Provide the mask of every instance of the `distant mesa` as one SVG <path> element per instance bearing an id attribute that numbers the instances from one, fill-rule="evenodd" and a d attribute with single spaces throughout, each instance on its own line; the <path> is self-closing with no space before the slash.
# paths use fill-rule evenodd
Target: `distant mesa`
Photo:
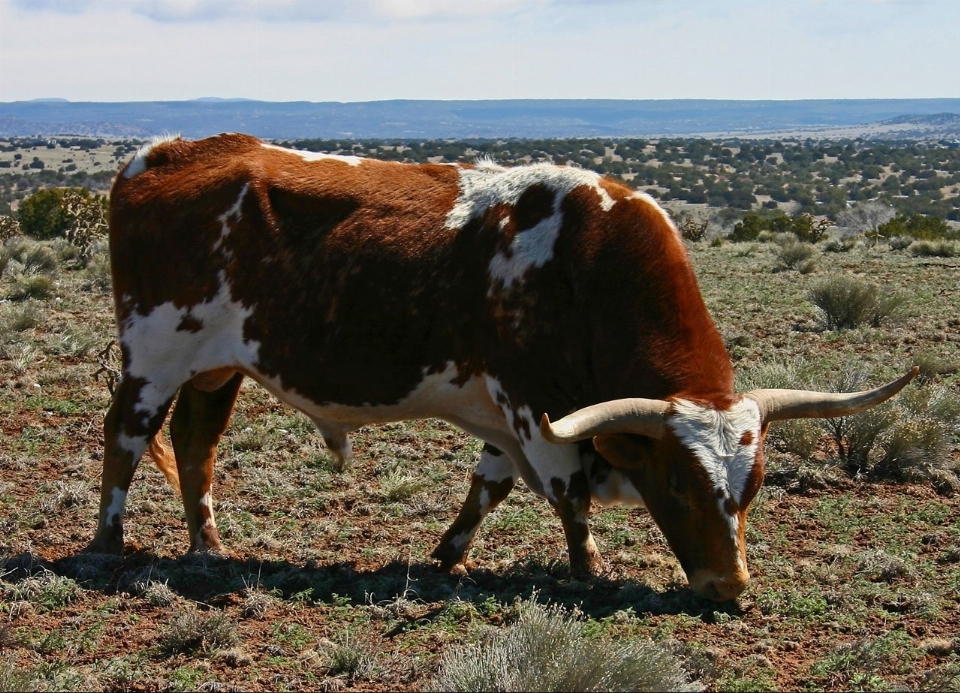
<path id="1" fill-rule="evenodd" d="M 532 99 L 455 101 L 401 100 L 358 102 L 272 102 L 213 96 L 184 101 L 124 102 L 74 102 L 58 98 L 0 103 L 0 137 L 48 137 L 64 135 L 110 138 L 141 138 L 177 131 L 189 138 L 199 138 L 223 132 L 245 132 L 267 139 L 446 139 L 465 140 L 478 139 L 721 137 L 843 139 L 855 138 L 952 139 L 960 136 L 960 98 L 926 99 L 860 99 L 779 101 L 695 100 Z"/>

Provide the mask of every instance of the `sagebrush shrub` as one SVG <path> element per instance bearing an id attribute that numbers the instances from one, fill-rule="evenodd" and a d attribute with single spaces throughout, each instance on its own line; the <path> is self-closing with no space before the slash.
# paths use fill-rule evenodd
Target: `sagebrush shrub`
<path id="1" fill-rule="evenodd" d="M 856 237 L 835 239 L 830 241 L 824 245 L 823 250 L 826 252 L 838 253 L 850 251 L 856 247 L 857 241 Z"/>
<path id="2" fill-rule="evenodd" d="M 904 302 L 903 297 L 895 293 L 882 294 L 877 285 L 846 276 L 835 276 L 823 281 L 811 290 L 810 299 L 821 311 L 827 329 L 837 330 L 854 328 L 866 324 L 876 327 L 896 313 Z"/>
<path id="3" fill-rule="evenodd" d="M 948 454 L 954 441 L 960 438 L 960 396 L 950 385 L 938 382 L 936 372 L 925 379 L 918 379 L 888 402 L 859 414 L 846 417 L 776 422 L 767 434 L 767 450 L 790 454 L 803 460 L 813 459 L 818 450 L 829 448 L 834 456 L 828 463 L 840 468 L 846 475 L 914 482 L 924 480 L 945 488 L 960 485 L 956 475 L 960 470 Z M 855 392 L 875 386 L 882 378 L 870 368 L 846 362 L 825 372 L 823 365 L 799 359 L 794 362 L 762 364 L 751 370 L 738 373 L 737 390 L 744 391 L 759 387 L 782 387 L 837 392 Z M 803 471 L 786 466 L 790 478 Z"/>
<path id="4" fill-rule="evenodd" d="M 779 268 L 786 269 L 795 269 L 805 274 L 811 272 L 816 263 L 812 259 L 816 253 L 816 249 L 812 244 L 794 241 L 783 244 L 778 251 L 777 256 L 779 264 Z"/>
<path id="5" fill-rule="evenodd" d="M 236 644 L 239 640 L 237 625 L 229 620 L 223 612 L 202 612 L 191 609 L 180 612 L 169 623 L 164 631 L 159 634 L 157 644 L 161 651 L 168 654 L 203 652 L 207 653 Z"/>
<path id="6" fill-rule="evenodd" d="M 17 259 L 23 264 L 24 272 L 35 274 L 50 274 L 55 272 L 58 267 L 57 255 L 53 248 L 43 244 L 27 242 L 19 246 L 20 252 Z"/>
<path id="7" fill-rule="evenodd" d="M 537 603 L 534 597 L 519 605 L 519 618 L 512 626 L 490 631 L 480 643 L 448 650 L 441 659 L 440 671 L 432 690 L 461 691 L 698 691 L 704 687 L 697 682 L 692 682 L 673 655 L 654 643 L 633 640 L 613 641 L 585 637 L 583 622 L 560 606 L 549 607 Z"/>
<path id="8" fill-rule="evenodd" d="M 904 250 L 911 246 L 915 239 L 908 236 L 894 236 L 888 240 L 888 245 L 891 250 L 897 251 Z"/>
<path id="9" fill-rule="evenodd" d="M 110 293 L 112 286 L 112 280 L 110 260 L 108 256 L 104 254 L 97 254 L 90 259 L 84 269 L 84 280 L 82 284 L 82 289 L 90 291 L 94 291 L 102 293 Z"/>
<path id="10" fill-rule="evenodd" d="M 26 275 L 18 278 L 12 291 L 9 296 L 11 300 L 17 301 L 31 299 L 44 300 L 52 297 L 54 293 L 55 283 L 52 277 L 44 274 L 38 275 Z"/>
<path id="11" fill-rule="evenodd" d="M 960 362 L 956 362 L 942 357 L 938 354 L 930 352 L 922 352 L 912 356 L 913 363 L 918 366 L 920 370 L 917 377 L 920 382 L 927 382 L 944 375 L 950 375 L 960 372 Z"/>
<path id="12" fill-rule="evenodd" d="M 948 241 L 919 241 L 910 247 L 911 254 L 915 257 L 945 257 L 949 258 L 957 256 L 960 252 L 956 243 Z"/>

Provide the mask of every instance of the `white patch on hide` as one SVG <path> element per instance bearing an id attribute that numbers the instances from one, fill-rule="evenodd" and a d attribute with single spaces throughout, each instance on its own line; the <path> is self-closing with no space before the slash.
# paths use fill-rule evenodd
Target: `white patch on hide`
<path id="1" fill-rule="evenodd" d="M 606 478 L 601 482 L 597 483 L 590 469 L 586 469 L 589 482 L 592 499 L 602 506 L 609 507 L 614 506 L 647 507 L 641 494 L 628 477 L 620 469 L 610 466 L 609 471 L 605 470 Z"/>
<path id="2" fill-rule="evenodd" d="M 502 281 L 507 289 L 530 268 L 541 267 L 552 258 L 555 242 L 562 224 L 561 204 L 568 193 L 578 187 L 587 186 L 599 194 L 601 208 L 608 212 L 615 202 L 600 184 L 600 176 L 594 172 L 570 167 L 561 167 L 548 164 L 537 164 L 506 169 L 489 162 L 482 162 L 474 168 L 460 168 L 460 195 L 447 216 L 445 228 L 460 229 L 474 217 L 481 214 L 490 207 L 499 204 L 515 206 L 524 192 L 534 185 L 542 185 L 555 194 L 552 214 L 533 227 L 516 234 L 507 252 L 498 253 L 490 262 L 489 273 L 492 279 Z M 502 229 L 507 220 L 501 220 Z"/>
<path id="3" fill-rule="evenodd" d="M 510 253 L 498 252 L 490 262 L 488 272 L 491 279 L 502 281 L 504 288 L 508 289 L 531 268 L 539 268 L 552 259 L 554 246 L 562 224 L 562 216 L 555 202 L 553 215 L 544 219 L 533 227 L 518 233 L 510 243 Z M 487 292 L 492 294 L 493 287 Z"/>
<path id="4" fill-rule="evenodd" d="M 361 157 L 346 155 L 337 155 L 318 152 L 307 151 L 290 149 L 266 143 L 261 143 L 264 148 L 280 151 L 292 155 L 296 156 L 308 162 L 325 161 L 329 160 L 336 161 L 352 166 L 358 166 L 365 160 Z"/>
<path id="5" fill-rule="evenodd" d="M 491 400 L 481 377 L 471 378 L 462 383 L 458 381 L 459 372 L 454 362 L 448 362 L 442 371 L 429 373 L 425 368 L 420 382 L 412 386 L 410 392 L 397 402 L 390 404 L 365 403 L 360 405 L 346 405 L 333 402 L 318 402 L 292 388 L 285 388 L 279 378 L 260 373 L 255 368 L 245 371 L 278 398 L 309 416 L 322 431 L 335 431 L 342 436 L 366 424 L 429 418 L 439 418 L 447 420 L 484 439 L 504 435 L 509 430 L 501 413 Z"/>
<path id="6" fill-rule="evenodd" d="M 121 488 L 113 488 L 111 492 L 111 502 L 106 513 L 106 522 L 108 525 L 116 523 L 122 519 L 127 495 Z"/>
<path id="7" fill-rule="evenodd" d="M 217 218 L 221 225 L 221 232 L 219 237 L 213 246 L 213 250 L 215 251 L 221 248 L 223 243 L 231 231 L 233 225 L 236 225 L 242 219 L 241 210 L 244 199 L 249 189 L 249 183 L 245 183 L 241 190 L 235 203 L 226 211 Z"/>
<path id="8" fill-rule="evenodd" d="M 248 368 L 257 361 L 260 343 L 243 340 L 243 324 L 254 310 L 232 300 L 229 284 L 221 272 L 219 293 L 205 301 L 188 307 L 177 307 L 171 302 L 159 305 L 146 314 L 133 311 L 120 327 L 120 340 L 131 356 L 125 375 L 146 380 L 135 409 L 148 416 L 153 416 L 165 402 L 170 399 L 182 383 L 197 373 L 224 367 Z M 177 329 L 188 316 L 202 325 L 197 332 Z M 127 304 L 133 299 L 125 297 Z"/>
<path id="9" fill-rule="evenodd" d="M 146 438 L 141 436 L 128 436 L 120 432 L 116 437 L 116 444 L 120 447 L 131 454 L 132 458 L 132 467 L 136 469 L 147 446 L 148 442 Z"/>
<path id="10" fill-rule="evenodd" d="M 168 142 L 176 141 L 182 137 L 178 134 L 167 134 L 169 135 L 158 136 L 153 138 L 145 144 L 141 145 L 131 161 L 123 172 L 123 178 L 130 179 L 143 172 L 147 169 L 147 164 L 146 160 L 151 150 L 158 145 Z"/>
<path id="11" fill-rule="evenodd" d="M 558 500 L 553 488 L 552 480 L 557 479 L 561 481 L 565 489 L 569 488 L 574 474 L 584 471 L 580 459 L 578 446 L 574 444 L 556 444 L 543 439 L 538 424 L 529 405 L 514 407 L 501 384 L 496 378 L 486 375 L 486 383 L 491 396 L 503 413 L 513 430 L 514 437 L 519 440 L 522 454 L 536 475 L 536 479 L 524 478 L 531 490 L 552 501 Z"/>

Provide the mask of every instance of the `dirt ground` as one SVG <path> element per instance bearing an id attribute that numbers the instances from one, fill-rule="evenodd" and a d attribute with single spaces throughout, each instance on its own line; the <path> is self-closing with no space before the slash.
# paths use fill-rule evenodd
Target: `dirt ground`
<path id="1" fill-rule="evenodd" d="M 11 264 L 0 283 L 0 649 L 0 688 L 27 690 L 415 690 L 431 686 L 444 654 L 513 622 L 516 601 L 534 597 L 580 610 L 593 638 L 654 640 L 681 657 L 688 672 L 710 690 L 960 690 L 960 497 L 949 484 L 923 479 L 913 483 L 853 479 L 838 470 L 828 435 L 805 461 L 770 449 L 770 477 L 754 504 L 747 536 L 752 585 L 736 602 L 719 605 L 694 596 L 659 531 L 644 512 L 595 508 L 592 525 L 609 574 L 590 583 L 570 579 L 562 531 L 548 504 L 521 487 L 487 520 L 474 547 L 474 570 L 462 577 L 439 573 L 428 557 L 464 497 L 480 445 L 447 424 L 430 420 L 364 428 L 354 437 L 355 462 L 339 473 L 308 421 L 248 382 L 221 448 L 215 484 L 218 524 L 231 556 L 184 555 L 188 545 L 181 503 L 149 461 L 140 466 L 128 503 L 127 548 L 122 559 L 80 553 L 95 531 L 102 445 L 100 424 L 109 401 L 111 306 L 99 263 L 85 267 L 56 269 L 48 295 L 14 299 L 26 275 Z M 820 268 L 810 276 L 776 269 L 776 246 L 695 248 L 692 253 L 707 299 L 741 373 L 755 374 L 774 363 L 813 363 L 829 375 L 854 358 L 877 382 L 922 354 L 936 354 L 941 363 L 958 362 L 957 259 L 926 259 L 870 248 L 819 256 Z M 811 283 L 838 272 L 868 276 L 909 296 L 898 322 L 839 333 L 820 328 L 805 297 Z M 948 369 L 915 389 L 936 388 L 946 398 L 960 394 L 956 371 Z M 956 436 L 941 461 L 944 469 L 960 468 Z"/>

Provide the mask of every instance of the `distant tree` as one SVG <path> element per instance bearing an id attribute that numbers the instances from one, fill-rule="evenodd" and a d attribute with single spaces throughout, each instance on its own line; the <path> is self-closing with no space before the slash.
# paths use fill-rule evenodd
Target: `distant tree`
<path id="1" fill-rule="evenodd" d="M 877 234 L 884 237 L 905 236 L 924 240 L 953 239 L 960 237 L 960 233 L 952 231 L 942 218 L 921 214 L 906 215 L 901 214 L 878 226 Z"/>
<path id="2" fill-rule="evenodd" d="M 17 216 L 23 234 L 39 239 L 48 239 L 58 237 L 64 237 L 72 241 L 79 226 L 95 226 L 94 234 L 106 225 L 102 221 L 94 223 L 93 219 L 104 220 L 105 201 L 102 197 L 92 196 L 86 188 L 50 188 L 40 190 L 25 198 L 20 204 Z"/>

